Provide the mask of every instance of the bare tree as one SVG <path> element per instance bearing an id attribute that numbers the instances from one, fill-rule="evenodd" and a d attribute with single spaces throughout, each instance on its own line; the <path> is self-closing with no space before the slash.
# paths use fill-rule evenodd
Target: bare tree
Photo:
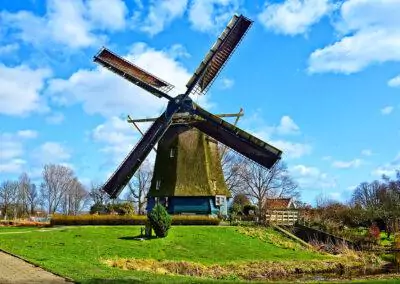
<path id="1" fill-rule="evenodd" d="M 138 210 L 138 214 L 144 214 L 144 209 L 146 202 L 146 198 L 151 184 L 151 180 L 153 173 L 152 166 L 148 163 L 144 163 L 135 174 L 133 179 L 128 185 L 129 192 L 128 193 L 128 199 L 132 199 L 132 200 L 137 206 Z"/>
<path id="2" fill-rule="evenodd" d="M 43 173 L 43 182 L 41 185 L 41 193 L 44 203 L 47 208 L 49 214 L 52 214 L 58 210 L 66 192 L 68 191 L 72 184 L 74 179 L 74 175 L 72 170 L 66 166 L 60 165 L 49 164 L 44 166 Z"/>
<path id="3" fill-rule="evenodd" d="M 20 175 L 19 180 L 18 196 L 18 200 L 17 202 L 19 206 L 18 207 L 19 215 L 22 215 L 29 214 L 28 203 L 28 196 L 31 185 L 31 181 L 27 173 L 26 174 L 25 172 Z"/>
<path id="4" fill-rule="evenodd" d="M 220 158 L 226 185 L 228 189 L 232 194 L 236 194 L 240 192 L 243 185 L 243 180 L 240 174 L 242 170 L 244 170 L 245 166 L 245 162 L 243 157 L 232 150 L 226 147 L 225 145 L 219 144 L 219 152 L 221 156 Z"/>
<path id="5" fill-rule="evenodd" d="M 79 181 L 75 176 L 70 183 L 68 188 L 64 195 L 64 199 L 61 206 L 64 214 L 71 215 L 77 215 L 81 211 L 88 205 L 89 199 L 89 193 Z"/>
<path id="6" fill-rule="evenodd" d="M 269 170 L 253 162 L 247 161 L 244 170 L 241 170 L 240 175 L 243 180 L 244 185 L 242 191 L 257 203 L 259 210 L 259 216 L 261 219 L 266 208 L 264 208 L 265 202 L 267 198 L 288 197 L 298 197 L 299 195 L 298 186 L 289 175 L 286 164 L 281 161 L 278 162 Z"/>
<path id="7" fill-rule="evenodd" d="M 35 214 L 35 210 L 39 202 L 39 197 L 37 189 L 35 184 L 31 183 L 28 189 L 27 199 L 29 211 L 31 215 L 33 215 Z"/>
<path id="8" fill-rule="evenodd" d="M 0 187 L 0 204 L 2 205 L 2 209 L 3 215 L 4 217 L 12 215 L 16 218 L 15 214 L 16 204 L 18 192 L 18 182 L 16 181 L 7 180 L 2 183 Z"/>
<path id="9" fill-rule="evenodd" d="M 98 204 L 105 205 L 109 203 L 110 199 L 109 195 L 102 189 L 102 186 L 96 183 L 92 182 L 91 187 L 89 194 L 89 196 L 93 202 L 94 204 Z"/>

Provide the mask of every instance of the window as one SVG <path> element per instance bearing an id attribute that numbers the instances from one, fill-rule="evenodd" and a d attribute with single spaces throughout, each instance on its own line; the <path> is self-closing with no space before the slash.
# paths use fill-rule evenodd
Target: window
<path id="1" fill-rule="evenodd" d="M 160 188 L 161 182 L 162 181 L 158 180 L 156 182 L 156 190 L 159 190 Z"/>
<path id="2" fill-rule="evenodd" d="M 215 198 L 215 200 L 216 206 L 220 206 L 224 204 L 225 202 L 225 197 L 223 196 L 217 195 Z"/>
<path id="3" fill-rule="evenodd" d="M 175 156 L 175 151 L 176 149 L 175 148 L 171 148 L 170 151 L 170 158 L 176 157 Z"/>

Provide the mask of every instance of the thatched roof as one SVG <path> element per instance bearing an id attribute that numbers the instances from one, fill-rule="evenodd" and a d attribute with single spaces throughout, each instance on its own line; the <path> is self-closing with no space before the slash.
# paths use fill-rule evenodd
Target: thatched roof
<path id="1" fill-rule="evenodd" d="M 157 153 L 155 167 L 149 195 L 154 197 L 171 196 L 206 196 L 225 195 L 230 196 L 225 183 L 219 156 L 217 144 L 207 138 L 204 134 L 197 130 L 186 126 L 173 125 L 167 132 L 159 143 Z M 174 149 L 174 157 L 170 157 L 171 149 Z M 157 189 L 157 181 L 160 181 L 159 189 Z"/>

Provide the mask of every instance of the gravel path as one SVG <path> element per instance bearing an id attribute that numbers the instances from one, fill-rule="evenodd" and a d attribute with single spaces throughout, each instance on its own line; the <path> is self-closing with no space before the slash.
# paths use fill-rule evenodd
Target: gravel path
<path id="1" fill-rule="evenodd" d="M 55 275 L 51 273 L 33 265 L 26 262 L 18 258 L 5 253 L 0 251 L 0 284 L 12 283 L 16 283 L 20 284 L 25 283 L 71 283 L 63 278 Z"/>

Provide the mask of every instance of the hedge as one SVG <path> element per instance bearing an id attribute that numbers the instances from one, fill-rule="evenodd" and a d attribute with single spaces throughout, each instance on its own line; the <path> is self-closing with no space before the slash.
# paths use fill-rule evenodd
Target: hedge
<path id="1" fill-rule="evenodd" d="M 139 225 L 145 225 L 147 220 L 147 216 L 143 215 L 91 215 L 86 215 L 71 216 L 65 215 L 54 215 L 49 223 L 53 226 L 58 225 L 70 226 L 73 225 Z M 204 216 L 194 216 L 172 215 L 172 225 L 219 225 L 221 219 Z"/>
<path id="2" fill-rule="evenodd" d="M 0 220 L 0 226 L 4 226 L 21 227 L 45 227 L 49 226 L 49 223 L 42 222 L 26 221 L 22 221 L 4 220 Z"/>

